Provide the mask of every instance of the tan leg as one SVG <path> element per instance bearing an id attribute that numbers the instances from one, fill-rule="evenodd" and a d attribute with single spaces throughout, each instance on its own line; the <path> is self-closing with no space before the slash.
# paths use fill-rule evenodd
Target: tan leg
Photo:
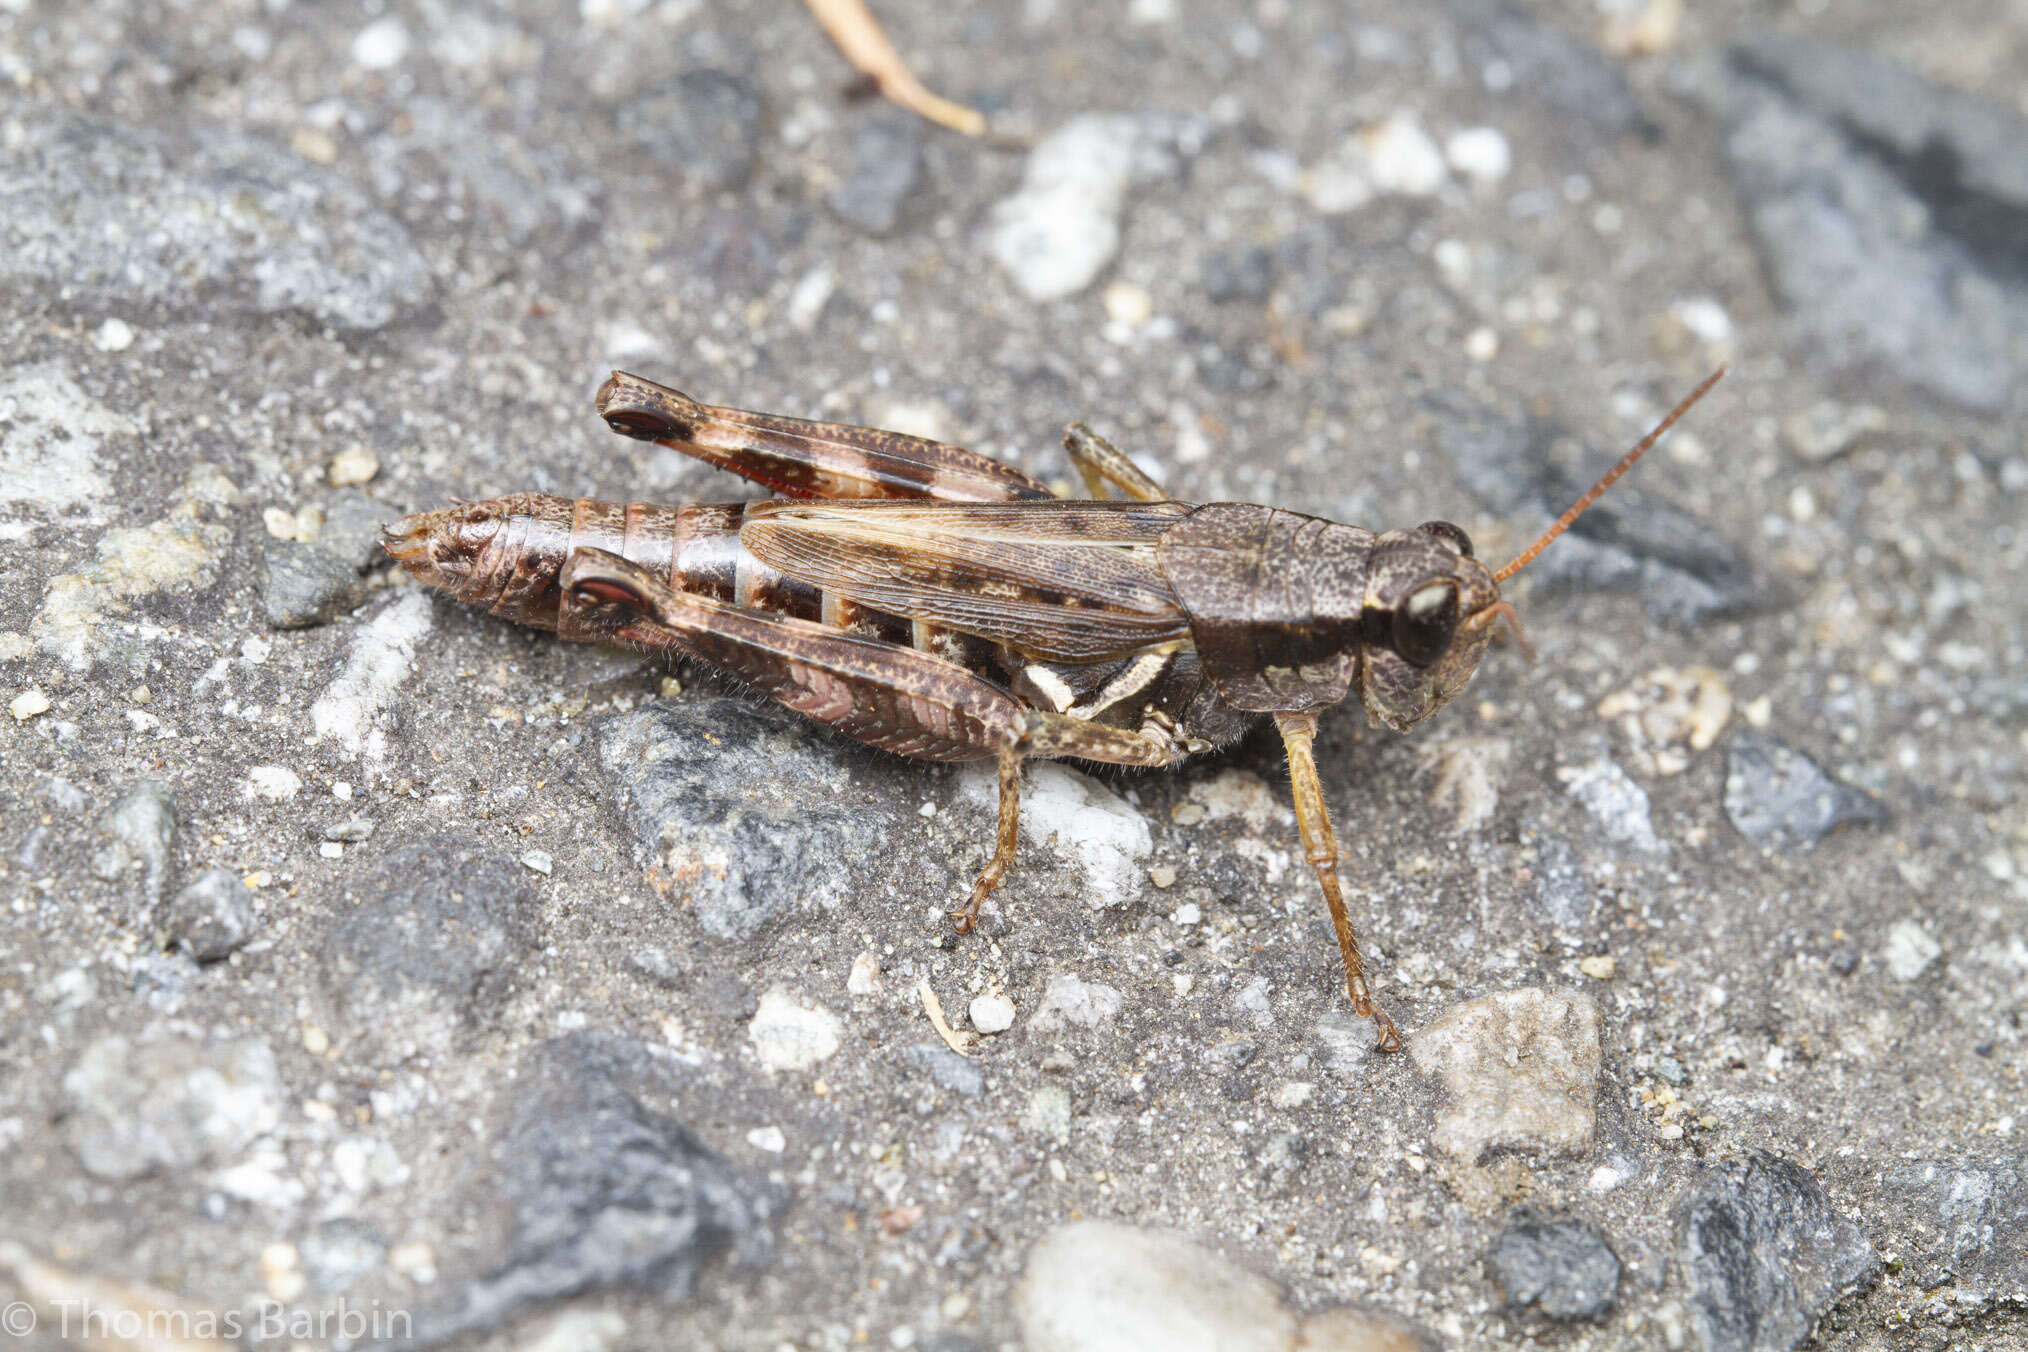
<path id="1" fill-rule="evenodd" d="M 1144 473 L 1122 451 L 1081 423 L 1075 423 L 1065 431 L 1064 445 L 1093 499 L 1100 500 L 1108 498 L 1107 485 L 1115 486 L 1126 497 L 1133 500 L 1154 502 L 1168 500 L 1170 496 L 1164 488 Z"/>
<path id="2" fill-rule="evenodd" d="M 1337 869 L 1339 855 L 1312 749 L 1318 717 L 1313 713 L 1274 715 L 1287 752 L 1293 794 L 1305 854 L 1320 882 L 1334 925 L 1345 971 L 1348 993 L 1355 1013 L 1373 1020 L 1379 1032 L 1378 1051 L 1400 1051 L 1401 1043 L 1395 1024 L 1374 999 L 1365 975 L 1363 957 L 1344 903 Z"/>
<path id="3" fill-rule="evenodd" d="M 951 914 L 956 932 L 961 934 L 970 932 L 974 927 L 981 906 L 989 892 L 1001 882 L 1013 864 L 1018 842 L 1020 777 L 1024 754 L 1018 746 L 1007 746 L 998 755 L 999 808 L 995 851 L 985 869 L 975 882 L 966 904 Z"/>
<path id="4" fill-rule="evenodd" d="M 1029 756 L 1063 756 L 1114 764 L 1158 766 L 1183 758 L 1185 750 L 1171 738 L 1154 729 L 1138 731 L 1116 728 L 1044 711 L 1026 711 L 1024 730 L 1016 743 L 1002 747 L 998 754 L 999 808 L 995 851 L 963 907 L 951 913 L 957 933 L 968 933 L 974 926 L 981 906 L 989 892 L 1001 882 L 1013 864 L 1018 842 L 1020 777 L 1022 761 Z"/>

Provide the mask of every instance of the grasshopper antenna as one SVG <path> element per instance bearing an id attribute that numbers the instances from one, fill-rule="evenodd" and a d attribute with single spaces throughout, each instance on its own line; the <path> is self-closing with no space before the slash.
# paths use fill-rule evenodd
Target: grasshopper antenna
<path id="1" fill-rule="evenodd" d="M 1494 574 L 1495 584 L 1503 583 L 1533 561 L 1671 429 L 1728 371 L 1730 365 L 1722 364 L 1685 397 L 1662 421 L 1610 469 L 1553 524 L 1524 551 Z"/>

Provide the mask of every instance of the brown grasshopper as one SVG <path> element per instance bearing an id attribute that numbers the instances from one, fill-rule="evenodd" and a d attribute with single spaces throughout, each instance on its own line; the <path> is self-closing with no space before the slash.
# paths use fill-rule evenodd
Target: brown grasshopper
<path id="1" fill-rule="evenodd" d="M 1377 1024 L 1381 1050 L 1399 1049 L 1397 1028 L 1374 999 L 1340 886 L 1337 848 L 1312 750 L 1320 712 L 1358 690 L 1370 720 L 1404 732 L 1456 697 L 1474 674 L 1499 619 L 1521 632 L 1499 585 L 1532 561 L 1719 380 L 1721 366 L 1528 548 L 1496 572 L 1477 559 L 1465 531 L 1443 520 L 1381 533 L 1261 505 L 1177 502 L 1115 447 L 1079 423 L 1063 442 L 1092 497 L 1066 501 L 1030 475 L 964 448 L 890 432 L 709 406 L 639 377 L 616 371 L 597 393 L 596 408 L 612 430 L 690 454 L 772 489 L 779 499 L 672 506 L 520 494 L 405 517 L 384 532 L 384 548 L 419 580 L 502 617 L 574 639 L 623 641 L 699 657 L 850 737 L 901 755 L 943 762 L 998 758 L 997 847 L 954 920 L 965 933 L 1016 855 L 1021 762 L 1037 755 L 1136 766 L 1164 766 L 1234 741 L 1263 714 L 1272 716 L 1286 748 L 1302 844 L 1331 910 L 1353 1009 Z"/>

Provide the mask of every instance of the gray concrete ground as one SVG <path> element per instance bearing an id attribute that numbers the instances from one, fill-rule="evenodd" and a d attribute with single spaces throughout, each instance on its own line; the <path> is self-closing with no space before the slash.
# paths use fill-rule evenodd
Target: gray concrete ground
<path id="1" fill-rule="evenodd" d="M 2017 3 L 1224 3 L 876 5 L 925 79 L 1040 140 L 1024 151 L 968 142 L 868 101 L 800 6 L 667 0 L 166 5 L 0 0 L 0 1001 L 0 1292 L 27 1347 L 71 1346 L 73 1317 L 181 1319 L 189 1335 L 562 1347 L 1221 1347 L 2002 1348 L 2028 1346 L 2028 1157 L 2024 1157 L 2028 495 L 2028 16 Z M 1060 426 L 1088 418 L 1188 500 L 1258 500 L 1379 527 L 1448 517 L 1502 559 L 1719 360 L 1734 370 L 1677 436 L 1512 588 L 1540 659 L 1496 650 L 1466 698 L 1408 738 L 1329 719 L 1319 745 L 1360 919 L 1407 1054 L 1379 1057 L 1349 1009 L 1268 737 L 1162 776 L 1036 769 L 1020 869 L 965 940 L 942 917 L 987 855 L 992 794 L 981 774 L 887 759 L 748 701 L 714 675 L 512 629 L 408 586 L 373 557 L 373 528 L 413 508 L 519 490 L 670 500 L 742 497 L 739 483 L 604 430 L 589 399 L 613 365 L 734 405 L 893 426 L 958 441 L 1061 480 Z"/>

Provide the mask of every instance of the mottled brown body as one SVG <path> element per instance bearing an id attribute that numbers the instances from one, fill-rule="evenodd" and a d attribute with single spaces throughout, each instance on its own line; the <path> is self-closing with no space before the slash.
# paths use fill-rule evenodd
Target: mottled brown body
<path id="1" fill-rule="evenodd" d="M 1383 534 L 1259 505 L 1177 503 L 1110 444 L 1075 425 L 1064 442 L 1093 497 L 1064 502 L 1031 477 L 969 450 L 886 432 L 712 407 L 621 372 L 599 390 L 598 409 L 613 429 L 685 451 L 785 494 L 771 501 L 673 506 L 520 495 L 407 517 L 386 532 L 386 549 L 421 580 L 504 618 L 575 638 L 631 641 L 701 657 L 857 740 L 921 760 L 998 759 L 1001 801 L 995 853 L 957 917 L 963 930 L 1013 861 L 1021 761 L 1034 755 L 1160 766 L 1231 740 L 1262 715 L 1272 715 L 1285 742 L 1304 848 L 1332 914 L 1354 1008 L 1376 1020 L 1383 1049 L 1400 1045 L 1392 1022 L 1373 1000 L 1337 872 L 1339 855 L 1312 752 L 1319 711 L 1358 693 L 1372 721 L 1405 731 L 1462 692 L 1508 607 L 1498 584 L 1526 563 L 1717 380 L 1711 377 L 1527 553 L 1496 574 L 1475 558 L 1464 531 L 1443 521 Z"/>

